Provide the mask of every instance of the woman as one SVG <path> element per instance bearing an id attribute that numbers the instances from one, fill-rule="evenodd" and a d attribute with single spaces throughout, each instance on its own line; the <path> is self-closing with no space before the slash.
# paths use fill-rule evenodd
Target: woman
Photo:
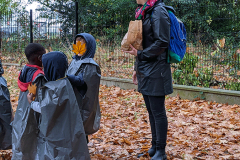
<path id="1" fill-rule="evenodd" d="M 136 13 L 135 18 L 138 20 L 142 20 L 143 34 L 143 50 L 137 50 L 131 45 L 132 51 L 124 51 L 136 56 L 135 68 L 133 74 L 133 82 L 138 85 L 138 91 L 142 93 L 149 115 L 150 122 L 152 135 L 152 146 L 148 152 L 152 159 L 162 160 L 167 158 L 165 151 L 168 124 L 165 107 L 165 95 L 171 94 L 173 92 L 171 72 L 170 64 L 167 63 L 167 51 L 170 38 L 170 21 L 166 7 L 162 0 L 137 0 L 138 8 L 136 9 Z M 174 9 L 171 7 L 167 7 L 169 11 L 169 9 L 174 13 Z"/>

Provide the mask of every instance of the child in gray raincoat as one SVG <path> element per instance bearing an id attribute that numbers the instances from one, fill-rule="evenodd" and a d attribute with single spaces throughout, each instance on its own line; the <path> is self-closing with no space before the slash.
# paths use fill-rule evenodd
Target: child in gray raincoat
<path id="1" fill-rule="evenodd" d="M 18 100 L 18 104 L 14 119 L 12 125 L 13 126 L 12 130 L 12 154 L 13 152 L 12 158 L 13 160 L 17 159 L 18 160 L 30 160 L 35 158 L 36 152 L 37 139 L 38 129 L 38 123 L 40 115 L 30 108 L 30 106 L 27 100 L 28 88 L 29 84 L 36 84 L 38 91 L 42 85 L 46 82 L 42 68 L 42 55 L 46 52 L 44 47 L 40 44 L 36 43 L 30 43 L 25 49 L 25 54 L 28 60 L 28 64 L 25 65 L 21 70 L 18 77 L 18 85 L 20 92 Z M 35 101 L 38 101 L 38 93 L 35 96 Z"/>
<path id="2" fill-rule="evenodd" d="M 12 127 L 10 124 L 12 117 L 12 109 L 10 100 L 10 96 L 9 91 L 7 87 L 7 83 L 3 76 L 1 75 L 4 73 L 4 69 L 3 71 L 1 60 L 0 61 L 0 150 L 10 149 L 12 146 L 12 137 L 11 135 L 12 131 Z"/>
<path id="3" fill-rule="evenodd" d="M 54 52 L 50 52 L 42 56 L 42 61 L 44 69 L 45 76 L 48 82 L 44 84 L 38 92 L 39 102 L 33 101 L 33 94 L 29 93 L 27 97 L 29 103 L 34 111 L 41 113 L 41 119 L 39 127 L 38 141 L 37 144 L 35 160 L 51 160 L 55 159 L 68 160 L 89 160 L 90 157 L 85 136 L 85 133 L 81 116 L 75 95 L 71 84 L 68 79 L 64 76 L 68 66 L 67 58 L 66 55 L 61 52 L 56 51 Z"/>
<path id="4" fill-rule="evenodd" d="M 83 33 L 76 35 L 74 42 L 76 44 L 77 41 L 79 41 L 83 44 L 86 44 L 86 51 L 82 56 L 77 55 L 73 56 L 73 60 L 71 62 L 67 71 L 68 78 L 73 86 L 75 95 L 76 95 L 78 102 L 83 121 L 83 123 L 86 135 L 92 134 L 98 131 L 100 126 L 100 122 L 101 116 L 99 102 L 99 88 L 101 75 L 101 71 L 99 66 L 93 59 L 95 54 L 96 46 L 96 42 L 93 36 L 87 33 Z"/>

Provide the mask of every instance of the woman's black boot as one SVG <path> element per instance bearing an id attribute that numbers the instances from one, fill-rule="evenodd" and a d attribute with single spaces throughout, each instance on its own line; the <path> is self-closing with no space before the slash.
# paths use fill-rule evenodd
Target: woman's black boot
<path id="1" fill-rule="evenodd" d="M 152 147 L 148 150 L 148 153 L 150 157 L 153 157 L 156 151 L 156 142 L 154 141 L 150 142 L 152 143 Z"/>
<path id="2" fill-rule="evenodd" d="M 167 155 L 166 157 L 165 149 L 161 149 L 157 148 L 156 151 L 155 155 L 153 156 L 151 160 L 167 160 Z"/>

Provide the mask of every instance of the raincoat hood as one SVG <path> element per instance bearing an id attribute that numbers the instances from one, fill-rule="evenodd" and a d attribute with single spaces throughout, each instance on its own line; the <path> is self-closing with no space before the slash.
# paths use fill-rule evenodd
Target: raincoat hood
<path id="1" fill-rule="evenodd" d="M 45 77 L 46 77 L 48 81 L 54 81 L 59 79 L 65 77 L 65 73 L 68 67 L 68 65 L 67 56 L 63 53 L 58 51 L 54 51 L 43 55 L 42 57 L 42 61 L 44 69 Z"/>
<path id="2" fill-rule="evenodd" d="M 82 60 L 86 58 L 93 58 L 95 54 L 96 48 L 96 43 L 95 39 L 91 34 L 85 33 L 79 33 L 81 34 L 77 34 L 74 41 L 74 44 L 76 44 L 76 38 L 80 36 L 81 36 L 85 39 L 87 47 L 86 53 L 82 56 L 76 56 L 78 55 L 73 56 L 73 59 L 80 60 L 80 59 Z"/>
<path id="3" fill-rule="evenodd" d="M 27 91 L 28 85 L 32 83 L 32 82 L 39 74 L 43 74 L 44 76 L 44 71 L 43 73 L 42 68 L 36 65 L 34 65 L 26 64 L 20 72 L 18 78 L 18 86 L 22 92 L 23 92 Z"/>

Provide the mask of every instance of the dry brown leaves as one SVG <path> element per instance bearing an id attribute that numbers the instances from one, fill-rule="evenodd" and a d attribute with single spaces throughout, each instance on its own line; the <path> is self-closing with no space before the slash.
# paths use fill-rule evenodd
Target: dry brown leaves
<path id="1" fill-rule="evenodd" d="M 102 116 L 100 129 L 97 133 L 90 136 L 89 150 L 93 159 L 132 159 L 136 158 L 137 154 L 147 150 L 149 147 L 151 135 L 150 137 L 150 129 L 148 125 L 148 116 L 144 104 L 142 97 L 138 92 L 134 92 L 134 90 L 122 90 L 118 87 L 111 87 L 101 86 L 100 93 L 100 103 Z"/>
<path id="2" fill-rule="evenodd" d="M 213 102 L 209 102 L 201 100 L 198 101 L 182 100 L 178 97 L 167 97 L 166 106 L 169 124 L 167 148 L 168 159 L 236 159 L 240 157 L 240 105 L 232 105 L 220 104 Z M 118 87 L 111 87 L 101 86 L 100 96 L 100 100 L 102 116 L 101 127 L 99 131 L 90 137 L 89 149 L 92 157 L 92 159 L 137 159 L 137 154 L 149 150 L 151 139 L 151 134 L 149 125 L 148 114 L 141 95 L 133 90 L 122 90 Z M 142 159 L 150 159 L 147 156 Z"/>
<path id="3" fill-rule="evenodd" d="M 83 43 L 83 45 L 81 41 L 77 41 L 76 44 L 73 44 L 73 50 L 72 50 L 76 55 L 81 56 L 86 52 L 86 43 Z"/>
<path id="4" fill-rule="evenodd" d="M 34 96 L 36 94 L 36 90 L 37 88 L 36 84 L 29 84 L 28 89 L 30 94 L 31 92 Z"/>
<path id="5" fill-rule="evenodd" d="M 169 159 L 238 159 L 240 156 L 240 105 L 232 105 L 222 104 L 200 100 L 198 101 L 182 100 L 178 97 L 167 97 L 166 102 L 166 108 L 169 124 L 167 145 L 166 149 Z M 151 133 L 149 125 L 148 114 L 141 94 L 132 90 L 122 90 L 118 87 L 111 87 L 101 86 L 99 95 L 102 115 L 100 130 L 96 133 L 89 136 L 90 141 L 88 145 L 91 156 L 91 159 L 137 159 L 137 155 L 140 153 L 145 152 L 149 149 L 151 140 Z M 7 79 L 10 92 L 12 105 L 17 105 L 17 99 L 19 91 L 16 81 L 18 73 L 18 69 L 11 67 L 9 68 L 5 68 L 5 73 L 3 76 Z M 6 153 L 6 151 L 0 151 L 0 156 Z M 147 155 L 140 159 L 150 159 Z M 12 153 L 9 149 L 8 153 Z"/>
<path id="6" fill-rule="evenodd" d="M 17 84 L 17 79 L 20 69 L 14 66 L 9 67 L 3 66 L 4 70 L 4 71 L 3 77 L 6 79 L 8 87 L 10 93 L 10 97 L 13 110 L 15 112 L 17 107 L 18 101 L 19 91 L 20 91 Z"/>
<path id="7" fill-rule="evenodd" d="M 27 63 L 27 59 L 26 57 L 21 55 L 19 57 L 19 53 L 4 53 L 5 56 L 1 56 L 2 63 L 10 63 L 23 64 Z"/>
<path id="8" fill-rule="evenodd" d="M 12 154 L 12 150 L 11 149 L 9 150 L 0 150 L 0 160 L 11 160 Z"/>
<path id="9" fill-rule="evenodd" d="M 35 97 L 37 88 L 36 84 L 29 84 L 28 87 L 29 94 L 30 93 L 34 94 L 33 95 L 33 100 L 35 100 Z"/>
<path id="10" fill-rule="evenodd" d="M 202 159 L 235 159 L 240 157 L 240 142 L 239 144 L 240 136 L 240 105 L 232 105 L 220 104 L 213 102 L 209 102 L 201 100 L 197 101 L 181 100 L 175 97 L 173 98 L 169 98 L 166 102 L 166 106 L 169 124 L 168 139 L 168 144 L 167 148 L 168 152 L 171 157 L 176 157 L 180 158 L 193 159 L 197 158 Z"/>

